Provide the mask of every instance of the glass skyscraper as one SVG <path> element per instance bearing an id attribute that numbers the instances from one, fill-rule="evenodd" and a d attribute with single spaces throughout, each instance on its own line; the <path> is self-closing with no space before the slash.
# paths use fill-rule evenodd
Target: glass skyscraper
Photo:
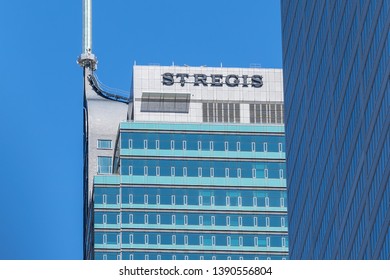
<path id="1" fill-rule="evenodd" d="M 286 133 L 290 254 L 290 259 L 390 259 L 390 253 L 390 160 L 390 58 L 390 0 L 354 1 L 333 0 L 321 1 L 295 1 L 281 0 Z"/>
<path id="2" fill-rule="evenodd" d="M 187 67 L 134 66 L 132 89 L 128 103 L 117 95 L 107 92 L 101 87 L 92 70 L 87 67 L 85 77 L 86 109 L 86 156 L 88 165 L 86 171 L 86 206 L 85 259 L 168 260 L 227 260 L 286 259 L 288 255 L 286 178 L 282 78 L 282 71 L 278 69 Z"/>

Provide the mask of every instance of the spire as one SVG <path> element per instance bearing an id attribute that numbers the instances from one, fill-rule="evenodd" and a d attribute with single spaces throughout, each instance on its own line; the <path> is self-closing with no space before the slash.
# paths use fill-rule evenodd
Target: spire
<path id="1" fill-rule="evenodd" d="M 90 68 L 95 71 L 97 62 L 96 56 L 92 52 L 92 0 L 82 0 L 83 6 L 83 18 L 82 20 L 83 24 L 82 47 L 82 52 L 79 58 L 78 57 L 78 62 L 82 67 L 86 67 Z"/>

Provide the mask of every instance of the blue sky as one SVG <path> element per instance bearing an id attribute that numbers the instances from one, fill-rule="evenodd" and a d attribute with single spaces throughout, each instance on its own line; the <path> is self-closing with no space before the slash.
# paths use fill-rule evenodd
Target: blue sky
<path id="1" fill-rule="evenodd" d="M 81 51 L 81 0 L 31 0 L 7 1 L 0 2 L 0 92 L 1 100 L 0 119 L 1 143 L 0 194 L 0 259 L 82 259 L 82 104 L 83 100 L 82 69 L 75 63 Z M 147 0 L 143 1 L 111 0 L 112 1 L 93 1 L 93 50 L 99 61 L 97 73 L 101 81 L 111 87 L 129 90 L 133 64 L 145 65 L 152 64 L 201 66 L 248 67 L 253 63 L 268 68 L 282 68 L 280 5 L 278 0 L 246 0 L 236 1 L 210 0 L 186 1 L 175 0 L 169 1 Z"/>

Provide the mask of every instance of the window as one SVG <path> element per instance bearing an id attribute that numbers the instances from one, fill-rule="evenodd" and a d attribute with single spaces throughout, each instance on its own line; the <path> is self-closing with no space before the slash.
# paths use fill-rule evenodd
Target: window
<path id="1" fill-rule="evenodd" d="M 105 214 L 103 214 L 103 224 L 106 224 L 107 222 L 107 215 Z"/>
<path id="2" fill-rule="evenodd" d="M 240 142 L 237 142 L 236 145 L 236 150 L 239 151 L 240 151 Z"/>
<path id="3" fill-rule="evenodd" d="M 131 139 L 129 139 L 128 144 L 129 149 L 132 149 L 133 145 L 133 140 Z"/>
<path id="4" fill-rule="evenodd" d="M 227 236 L 227 246 L 230 246 L 231 244 L 231 237 L 229 236 Z"/>
<path id="5" fill-rule="evenodd" d="M 133 166 L 129 166 L 129 175 L 133 175 Z"/>
<path id="6" fill-rule="evenodd" d="M 161 217 L 158 213 L 158 215 L 156 215 L 156 223 L 159 224 L 161 223 Z"/>
<path id="7" fill-rule="evenodd" d="M 117 215 L 117 224 L 120 224 L 121 223 L 120 219 L 120 215 Z"/>
<path id="8" fill-rule="evenodd" d="M 144 224 L 148 224 L 148 214 L 145 214 L 144 217 Z"/>
<path id="9" fill-rule="evenodd" d="M 279 175 L 280 179 L 283 179 L 283 169 L 280 169 L 279 171 Z"/>
<path id="10" fill-rule="evenodd" d="M 172 215 L 172 225 L 175 225 L 176 223 L 176 216 L 174 215 Z"/>
<path id="11" fill-rule="evenodd" d="M 239 217 L 238 218 L 238 225 L 241 226 L 242 226 L 242 222 L 243 220 L 241 216 Z"/>
<path id="12" fill-rule="evenodd" d="M 129 237 L 129 243 L 132 244 L 133 244 L 134 240 L 133 234 L 130 234 Z"/>
<path id="13" fill-rule="evenodd" d="M 199 245 L 203 246 L 203 242 L 204 244 L 203 240 L 203 236 L 199 236 Z"/>
<path id="14" fill-rule="evenodd" d="M 171 204 L 174 205 L 175 205 L 175 195 L 171 195 Z"/>
<path id="15" fill-rule="evenodd" d="M 239 246 L 243 246 L 243 238 L 241 235 L 239 238 Z"/>
<path id="16" fill-rule="evenodd" d="M 212 141 L 210 141 L 210 151 L 213 151 L 214 149 L 214 142 Z"/>
<path id="17" fill-rule="evenodd" d="M 133 204 L 133 194 L 129 194 L 129 204 Z"/>
<path id="18" fill-rule="evenodd" d="M 256 207 L 257 207 L 257 197 L 253 197 L 253 206 Z"/>
<path id="19" fill-rule="evenodd" d="M 283 217 L 281 217 L 281 227 L 285 227 L 285 218 Z"/>
<path id="20" fill-rule="evenodd" d="M 282 152 L 283 150 L 283 145 L 284 144 L 280 143 L 279 142 L 278 147 L 279 152 Z"/>
<path id="21" fill-rule="evenodd" d="M 254 226 L 255 227 L 259 226 L 258 225 L 258 218 L 256 217 L 253 218 Z"/>
<path id="22" fill-rule="evenodd" d="M 144 259 L 147 260 L 149 260 L 149 256 L 150 255 L 146 254 Z M 146 242 L 145 244 L 147 244 Z"/>
<path id="23" fill-rule="evenodd" d="M 133 214 L 129 214 L 129 224 L 133 224 Z"/>
<path id="24" fill-rule="evenodd" d="M 202 146 L 201 148 L 201 141 L 198 141 L 198 150 L 201 150 Z"/>
<path id="25" fill-rule="evenodd" d="M 148 244 L 149 242 L 149 235 L 147 234 L 145 234 L 144 241 L 145 244 Z"/>
<path id="26" fill-rule="evenodd" d="M 188 245 L 188 235 L 185 235 L 184 238 L 184 245 Z"/>
<path id="27" fill-rule="evenodd" d="M 280 199 L 280 207 L 284 207 L 284 199 L 282 196 Z"/>
<path id="28" fill-rule="evenodd" d="M 212 236 L 212 246 L 215 246 L 216 244 L 216 237 L 214 236 Z"/>
<path id="29" fill-rule="evenodd" d="M 268 217 L 266 217 L 266 227 L 269 227 L 270 225 L 270 218 Z"/>
<path id="30" fill-rule="evenodd" d="M 160 245 L 161 243 L 161 236 L 159 233 L 157 236 L 157 245 Z M 160 255 L 160 257 L 161 257 L 161 256 Z"/>
<path id="31" fill-rule="evenodd" d="M 183 177 L 187 177 L 187 167 L 183 167 Z"/>
<path id="32" fill-rule="evenodd" d="M 171 176 L 175 176 L 175 167 L 171 167 Z"/>
<path id="33" fill-rule="evenodd" d="M 144 140 L 144 149 L 148 149 L 148 140 Z"/>
<path id="34" fill-rule="evenodd" d="M 198 197 L 198 201 L 199 205 L 203 205 L 203 197 L 201 195 Z"/>
<path id="35" fill-rule="evenodd" d="M 160 203 L 160 195 L 156 195 L 156 204 L 159 205 Z"/>
<path id="36" fill-rule="evenodd" d="M 98 158 L 98 174 L 112 174 L 112 157 L 100 156 Z"/>
<path id="37" fill-rule="evenodd" d="M 229 177 L 229 168 L 225 168 L 225 177 Z"/>
<path id="38" fill-rule="evenodd" d="M 144 195 L 144 204 L 148 204 L 148 195 Z"/>
<path id="39" fill-rule="evenodd" d="M 176 235 L 172 235 L 172 245 L 176 245 Z"/>
<path id="40" fill-rule="evenodd" d="M 199 225 L 203 225 L 203 216 L 199 216 Z"/>
<path id="41" fill-rule="evenodd" d="M 227 216 L 226 219 L 226 226 L 230 226 L 230 216 Z"/>
<path id="42" fill-rule="evenodd" d="M 215 196 L 211 196 L 210 199 L 210 203 L 213 207 L 215 204 Z"/>
<path id="43" fill-rule="evenodd" d="M 107 202 L 107 195 L 105 194 L 103 194 L 103 204 L 106 204 Z"/>
<path id="44" fill-rule="evenodd" d="M 157 255 L 157 260 L 161 260 L 161 255 Z"/>
<path id="45" fill-rule="evenodd" d="M 269 197 L 265 197 L 265 207 L 269 207 Z"/>
<path id="46" fill-rule="evenodd" d="M 186 150 L 187 148 L 187 142 L 184 140 L 182 143 L 183 150 Z"/>
<path id="47" fill-rule="evenodd" d="M 229 148 L 228 142 L 224 142 L 224 146 L 226 152 L 227 150 L 228 152 Z"/>
<path id="48" fill-rule="evenodd" d="M 254 244 L 256 248 L 258 245 L 258 237 L 254 237 Z"/>
<path id="49" fill-rule="evenodd" d="M 268 150 L 268 145 L 265 141 L 263 144 L 264 153 L 265 152 L 269 151 Z"/>
<path id="50" fill-rule="evenodd" d="M 184 225 L 188 225 L 188 216 L 186 215 L 184 215 Z"/>
<path id="51" fill-rule="evenodd" d="M 144 166 L 144 176 L 148 176 L 148 166 Z"/>
<path id="52" fill-rule="evenodd" d="M 228 196 L 226 196 L 226 206 L 230 206 L 230 197 Z"/>
<path id="53" fill-rule="evenodd" d="M 113 141 L 109 140 L 98 139 L 97 148 L 100 149 L 112 149 L 112 142 Z"/>
<path id="54" fill-rule="evenodd" d="M 214 226 L 215 226 L 215 216 L 211 216 L 211 225 Z"/>
<path id="55" fill-rule="evenodd" d="M 156 140 L 156 149 L 159 149 L 159 142 L 160 144 L 159 140 Z"/>
<path id="56" fill-rule="evenodd" d="M 251 145 L 252 152 L 255 152 L 256 151 L 256 147 L 255 142 L 252 142 Z"/>
<path id="57" fill-rule="evenodd" d="M 160 176 L 160 168 L 158 165 L 156 168 L 156 176 Z"/>
<path id="58" fill-rule="evenodd" d="M 202 177 L 202 167 L 198 167 L 198 177 Z"/>
<path id="59" fill-rule="evenodd" d="M 214 177 L 214 168 L 210 168 L 210 177 Z"/>
<path id="60" fill-rule="evenodd" d="M 186 205 L 188 204 L 188 197 L 189 196 L 185 195 L 183 197 L 183 204 Z"/>
<path id="61" fill-rule="evenodd" d="M 271 246 L 270 237 L 266 237 L 266 246 L 269 247 Z"/>
<path id="62" fill-rule="evenodd" d="M 254 167 L 252 170 L 252 178 L 256 178 L 256 170 Z"/>
<path id="63" fill-rule="evenodd" d="M 240 206 L 242 206 L 242 197 L 240 196 L 238 196 L 237 200 L 238 206 L 242 207 Z"/>
<path id="64" fill-rule="evenodd" d="M 264 169 L 264 177 L 267 178 L 268 178 L 268 169 Z"/>
<path id="65" fill-rule="evenodd" d="M 174 150 L 175 148 L 175 141 L 173 140 L 171 140 L 170 145 L 171 150 Z"/>
<path id="66" fill-rule="evenodd" d="M 282 247 L 286 247 L 286 238 L 282 237 Z"/>
<path id="67" fill-rule="evenodd" d="M 103 234 L 103 244 L 107 244 L 107 234 Z"/>
<path id="68" fill-rule="evenodd" d="M 241 178 L 241 168 L 237 168 L 237 177 L 240 178 Z"/>

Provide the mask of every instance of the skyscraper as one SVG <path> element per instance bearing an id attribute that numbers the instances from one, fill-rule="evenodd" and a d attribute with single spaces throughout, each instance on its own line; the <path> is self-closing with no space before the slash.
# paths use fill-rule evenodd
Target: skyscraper
<path id="1" fill-rule="evenodd" d="M 278 69 L 249 69 L 235 68 L 134 66 L 130 104 L 120 103 L 109 96 L 97 96 L 102 91 L 91 70 L 86 78 L 86 100 L 88 115 L 88 144 L 89 184 L 93 194 L 87 216 L 93 216 L 93 235 L 88 238 L 89 258 L 105 259 L 285 259 L 288 254 L 287 222 L 282 83 L 282 71 Z"/>
<path id="2" fill-rule="evenodd" d="M 130 97 L 106 87 L 97 79 L 96 72 L 97 60 L 92 51 L 91 14 L 91 0 L 83 0 L 83 51 L 78 61 L 84 70 L 84 154 L 85 170 L 84 195 L 85 199 L 84 258 L 89 259 L 237 259 L 285 259 L 288 255 L 287 221 L 283 110 L 282 69 L 188 67 L 134 66 Z"/>
<path id="3" fill-rule="evenodd" d="M 390 16 L 389 12 L 390 0 L 356 1 L 329 0 L 325 1 L 289 1 L 281 0 L 286 128 L 286 142 L 288 183 L 290 259 L 390 259 L 390 180 L 390 89 L 389 84 L 390 58 Z"/>

